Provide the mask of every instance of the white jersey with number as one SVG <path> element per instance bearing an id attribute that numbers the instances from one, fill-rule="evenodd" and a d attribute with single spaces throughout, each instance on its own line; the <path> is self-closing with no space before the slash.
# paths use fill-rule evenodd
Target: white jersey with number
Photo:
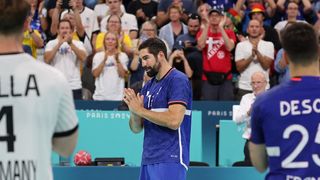
<path id="1" fill-rule="evenodd" d="M 16 54 L 1 54 L 0 57 L 0 180 L 24 179 L 33 180 L 49 180 L 53 179 L 52 174 L 51 163 L 52 137 L 68 136 L 72 134 L 77 130 L 78 124 L 70 88 L 63 74 L 54 68 L 42 63 L 36 61 L 30 56 L 24 53 Z"/>

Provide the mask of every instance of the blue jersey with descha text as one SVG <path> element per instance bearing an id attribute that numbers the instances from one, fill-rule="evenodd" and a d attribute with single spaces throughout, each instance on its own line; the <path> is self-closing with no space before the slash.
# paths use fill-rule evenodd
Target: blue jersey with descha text
<path id="1" fill-rule="evenodd" d="M 142 165 L 173 162 L 180 163 L 187 169 L 189 164 L 189 148 L 190 144 L 191 122 L 192 95 L 191 86 L 188 79 L 185 74 L 173 68 L 168 71 L 168 73 L 160 80 L 156 80 L 155 77 L 148 81 L 141 91 L 144 96 L 144 107 L 152 111 L 161 112 L 167 111 L 169 106 L 175 104 L 180 104 L 186 107 L 186 111 L 182 122 L 180 126 L 176 131 L 162 126 L 157 125 L 145 119 L 144 122 L 144 140 L 142 160 Z"/>
<path id="2" fill-rule="evenodd" d="M 268 156 L 269 171 L 265 179 L 272 180 L 316 180 L 320 179 L 320 77 L 306 76 L 294 78 L 270 90 L 259 97 L 257 99 L 253 106 L 251 123 L 252 127 L 251 141 L 256 144 L 265 144 Z"/>

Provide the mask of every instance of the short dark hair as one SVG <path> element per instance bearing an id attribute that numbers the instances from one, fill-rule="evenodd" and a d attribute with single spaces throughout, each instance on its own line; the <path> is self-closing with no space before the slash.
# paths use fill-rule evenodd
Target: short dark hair
<path id="1" fill-rule="evenodd" d="M 159 53 L 160 52 L 162 51 L 163 52 L 166 59 L 167 59 L 167 49 L 165 44 L 161 39 L 157 38 L 149 38 L 140 45 L 138 50 L 141 51 L 139 50 L 145 49 L 147 48 L 149 52 L 150 53 L 154 55 L 156 57 Z"/>
<path id="2" fill-rule="evenodd" d="M 287 54 L 291 62 L 295 64 L 305 65 L 309 65 L 313 63 L 314 61 L 318 61 L 319 55 L 319 49 L 318 38 L 317 34 L 311 25 L 310 25 L 306 23 L 295 23 L 283 30 L 281 33 L 281 40 L 282 46 L 284 50 Z"/>
<path id="3" fill-rule="evenodd" d="M 24 0 L 0 0 L 0 33 L 6 35 L 21 33 L 23 32 L 23 29 L 24 23 L 28 17 L 29 17 L 31 8 L 29 3 Z"/>

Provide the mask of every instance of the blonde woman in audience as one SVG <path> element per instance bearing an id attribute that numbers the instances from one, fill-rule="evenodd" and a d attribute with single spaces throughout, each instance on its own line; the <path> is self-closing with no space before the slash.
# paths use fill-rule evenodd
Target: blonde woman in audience
<path id="1" fill-rule="evenodd" d="M 125 77 L 127 73 L 128 56 L 124 53 L 120 51 L 118 47 L 119 43 L 118 35 L 112 32 L 107 32 L 104 37 L 103 45 L 105 50 L 97 53 L 93 59 L 92 72 L 95 79 L 95 84 L 96 88 L 93 97 L 94 100 L 106 100 L 119 101 L 123 99 L 123 92 L 125 85 Z"/>
<path id="2" fill-rule="evenodd" d="M 117 35 L 118 40 L 119 38 L 119 42 L 118 49 L 124 52 L 129 56 L 132 55 L 133 52 L 131 39 L 130 39 L 129 35 L 122 31 L 121 24 L 121 20 L 119 16 L 115 15 L 110 15 L 107 21 L 107 25 L 106 26 L 107 32 L 112 32 Z M 96 51 L 96 52 L 103 51 L 104 49 L 103 42 L 104 44 L 103 40 L 106 33 L 102 32 L 98 34 L 95 47 Z"/>

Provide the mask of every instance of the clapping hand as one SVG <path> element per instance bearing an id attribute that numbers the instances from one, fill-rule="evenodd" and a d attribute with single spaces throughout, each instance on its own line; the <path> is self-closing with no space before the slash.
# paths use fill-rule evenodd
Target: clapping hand
<path id="1" fill-rule="evenodd" d="M 220 28 L 224 28 L 226 21 L 227 18 L 225 14 L 221 20 L 220 19 L 219 26 Z"/>
<path id="2" fill-rule="evenodd" d="M 133 113 L 138 115 L 139 113 L 137 112 L 143 108 L 143 104 L 144 96 L 139 94 L 139 93 L 136 94 L 133 89 L 129 88 L 125 88 L 124 91 L 124 101 L 128 106 L 130 111 Z"/>

